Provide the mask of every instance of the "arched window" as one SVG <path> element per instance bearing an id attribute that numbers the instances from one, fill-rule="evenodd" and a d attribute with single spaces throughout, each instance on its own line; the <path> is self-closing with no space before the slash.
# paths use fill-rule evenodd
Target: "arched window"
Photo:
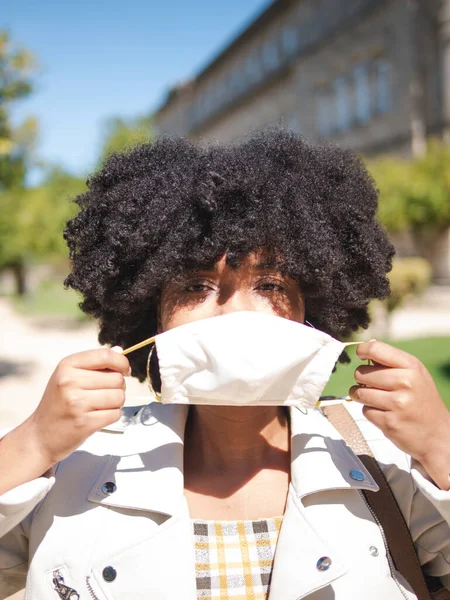
<path id="1" fill-rule="evenodd" d="M 263 61 L 264 65 L 267 70 L 271 70 L 277 67 L 279 63 L 280 58 L 278 45 L 276 39 L 270 39 L 265 42 L 263 49 Z"/>
<path id="2" fill-rule="evenodd" d="M 333 103 L 331 98 L 329 94 L 323 91 L 318 97 L 317 102 L 317 128 L 318 134 L 322 137 L 328 136 L 332 133 L 333 129 L 333 122 L 334 118 L 333 111 Z"/>
<path id="3" fill-rule="evenodd" d="M 349 87 L 349 83 L 346 77 L 340 75 L 334 82 L 334 90 L 336 110 L 336 126 L 339 131 L 345 131 L 351 126 L 351 96 Z"/>
<path id="4" fill-rule="evenodd" d="M 368 65 L 360 64 L 353 69 L 353 74 L 355 97 L 355 112 L 356 120 L 361 123 L 366 123 L 371 118 L 372 108 L 371 96 L 370 75 Z"/>
<path id="5" fill-rule="evenodd" d="M 383 114 L 389 112 L 392 107 L 392 71 L 390 62 L 385 59 L 378 59 L 375 63 L 374 73 L 375 85 L 375 107 L 377 112 Z"/>
<path id="6" fill-rule="evenodd" d="M 282 47 L 283 53 L 287 56 L 294 54 L 297 49 L 298 45 L 298 30 L 294 26 L 290 25 L 286 25 L 283 29 L 282 34 Z"/>

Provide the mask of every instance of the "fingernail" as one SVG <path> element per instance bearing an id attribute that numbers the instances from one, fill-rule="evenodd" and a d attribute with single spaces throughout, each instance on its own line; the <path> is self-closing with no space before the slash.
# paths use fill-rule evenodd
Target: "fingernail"
<path id="1" fill-rule="evenodd" d="M 369 342 L 378 341 L 374 338 L 373 338 L 369 340 Z"/>
<path id="2" fill-rule="evenodd" d="M 119 346 L 115 346 L 111 348 L 111 350 L 117 353 L 121 354 L 123 352 L 123 348 Z"/>
<path id="3" fill-rule="evenodd" d="M 132 368 L 130 365 L 128 372 L 128 376 L 131 377 L 132 375 Z"/>

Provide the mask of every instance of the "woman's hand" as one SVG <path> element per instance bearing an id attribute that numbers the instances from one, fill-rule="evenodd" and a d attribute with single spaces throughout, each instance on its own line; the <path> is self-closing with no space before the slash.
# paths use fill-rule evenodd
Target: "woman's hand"
<path id="1" fill-rule="evenodd" d="M 372 361 L 373 365 L 360 365 L 355 372 L 355 379 L 358 384 L 350 388 L 349 394 L 352 399 L 365 405 L 362 411 L 367 419 L 381 429 L 386 436 L 402 450 L 419 461 L 438 486 L 442 489 L 450 489 L 450 413 L 444 404 L 429 372 L 417 358 L 403 351 L 384 343 L 375 340 L 359 344 L 357 354 L 360 359 Z"/>
<path id="2" fill-rule="evenodd" d="M 29 419 L 31 431 L 39 442 L 39 447 L 52 463 L 60 461 L 76 449 L 93 433 L 118 420 L 125 400 L 125 376 L 130 374 L 130 367 L 128 359 L 120 354 L 121 349 L 108 349 L 104 348 L 74 354 L 62 360 L 57 367 L 50 379 L 39 406 Z"/>
<path id="3" fill-rule="evenodd" d="M 40 403 L 32 415 L 18 427 L 6 435 L 0 442 L 0 494 L 18 485 L 41 475 L 55 463 L 65 458 L 75 450 L 93 433 L 119 420 L 125 399 L 125 383 L 124 376 L 130 375 L 130 366 L 127 358 L 120 354 L 121 348 L 109 349 L 105 348 L 77 353 L 62 360 L 52 375 Z"/>

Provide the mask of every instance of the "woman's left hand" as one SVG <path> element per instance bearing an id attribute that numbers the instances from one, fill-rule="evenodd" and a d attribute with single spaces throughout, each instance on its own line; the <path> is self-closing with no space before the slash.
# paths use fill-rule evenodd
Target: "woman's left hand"
<path id="1" fill-rule="evenodd" d="M 381 342 L 373 340 L 359 344 L 356 352 L 360 360 L 371 360 L 374 365 L 360 365 L 355 372 L 355 379 L 358 384 L 350 388 L 349 395 L 353 400 L 364 404 L 363 412 L 367 419 L 382 430 L 385 435 L 402 450 L 420 462 L 430 476 L 439 487 L 446 490 L 450 489 L 450 412 L 444 404 L 429 372 L 417 358 L 401 350 Z"/>

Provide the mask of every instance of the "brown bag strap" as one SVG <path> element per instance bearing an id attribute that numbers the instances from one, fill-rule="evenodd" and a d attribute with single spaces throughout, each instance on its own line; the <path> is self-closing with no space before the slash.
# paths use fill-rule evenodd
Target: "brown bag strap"
<path id="1" fill-rule="evenodd" d="M 321 407 L 325 415 L 366 467 L 379 487 L 379 492 L 363 490 L 366 501 L 378 520 L 384 532 L 390 553 L 396 568 L 410 584 L 419 600 L 430 600 L 431 596 L 426 583 L 414 546 L 409 530 L 395 498 L 378 463 L 374 457 L 367 443 L 358 426 L 342 403 Z"/>

